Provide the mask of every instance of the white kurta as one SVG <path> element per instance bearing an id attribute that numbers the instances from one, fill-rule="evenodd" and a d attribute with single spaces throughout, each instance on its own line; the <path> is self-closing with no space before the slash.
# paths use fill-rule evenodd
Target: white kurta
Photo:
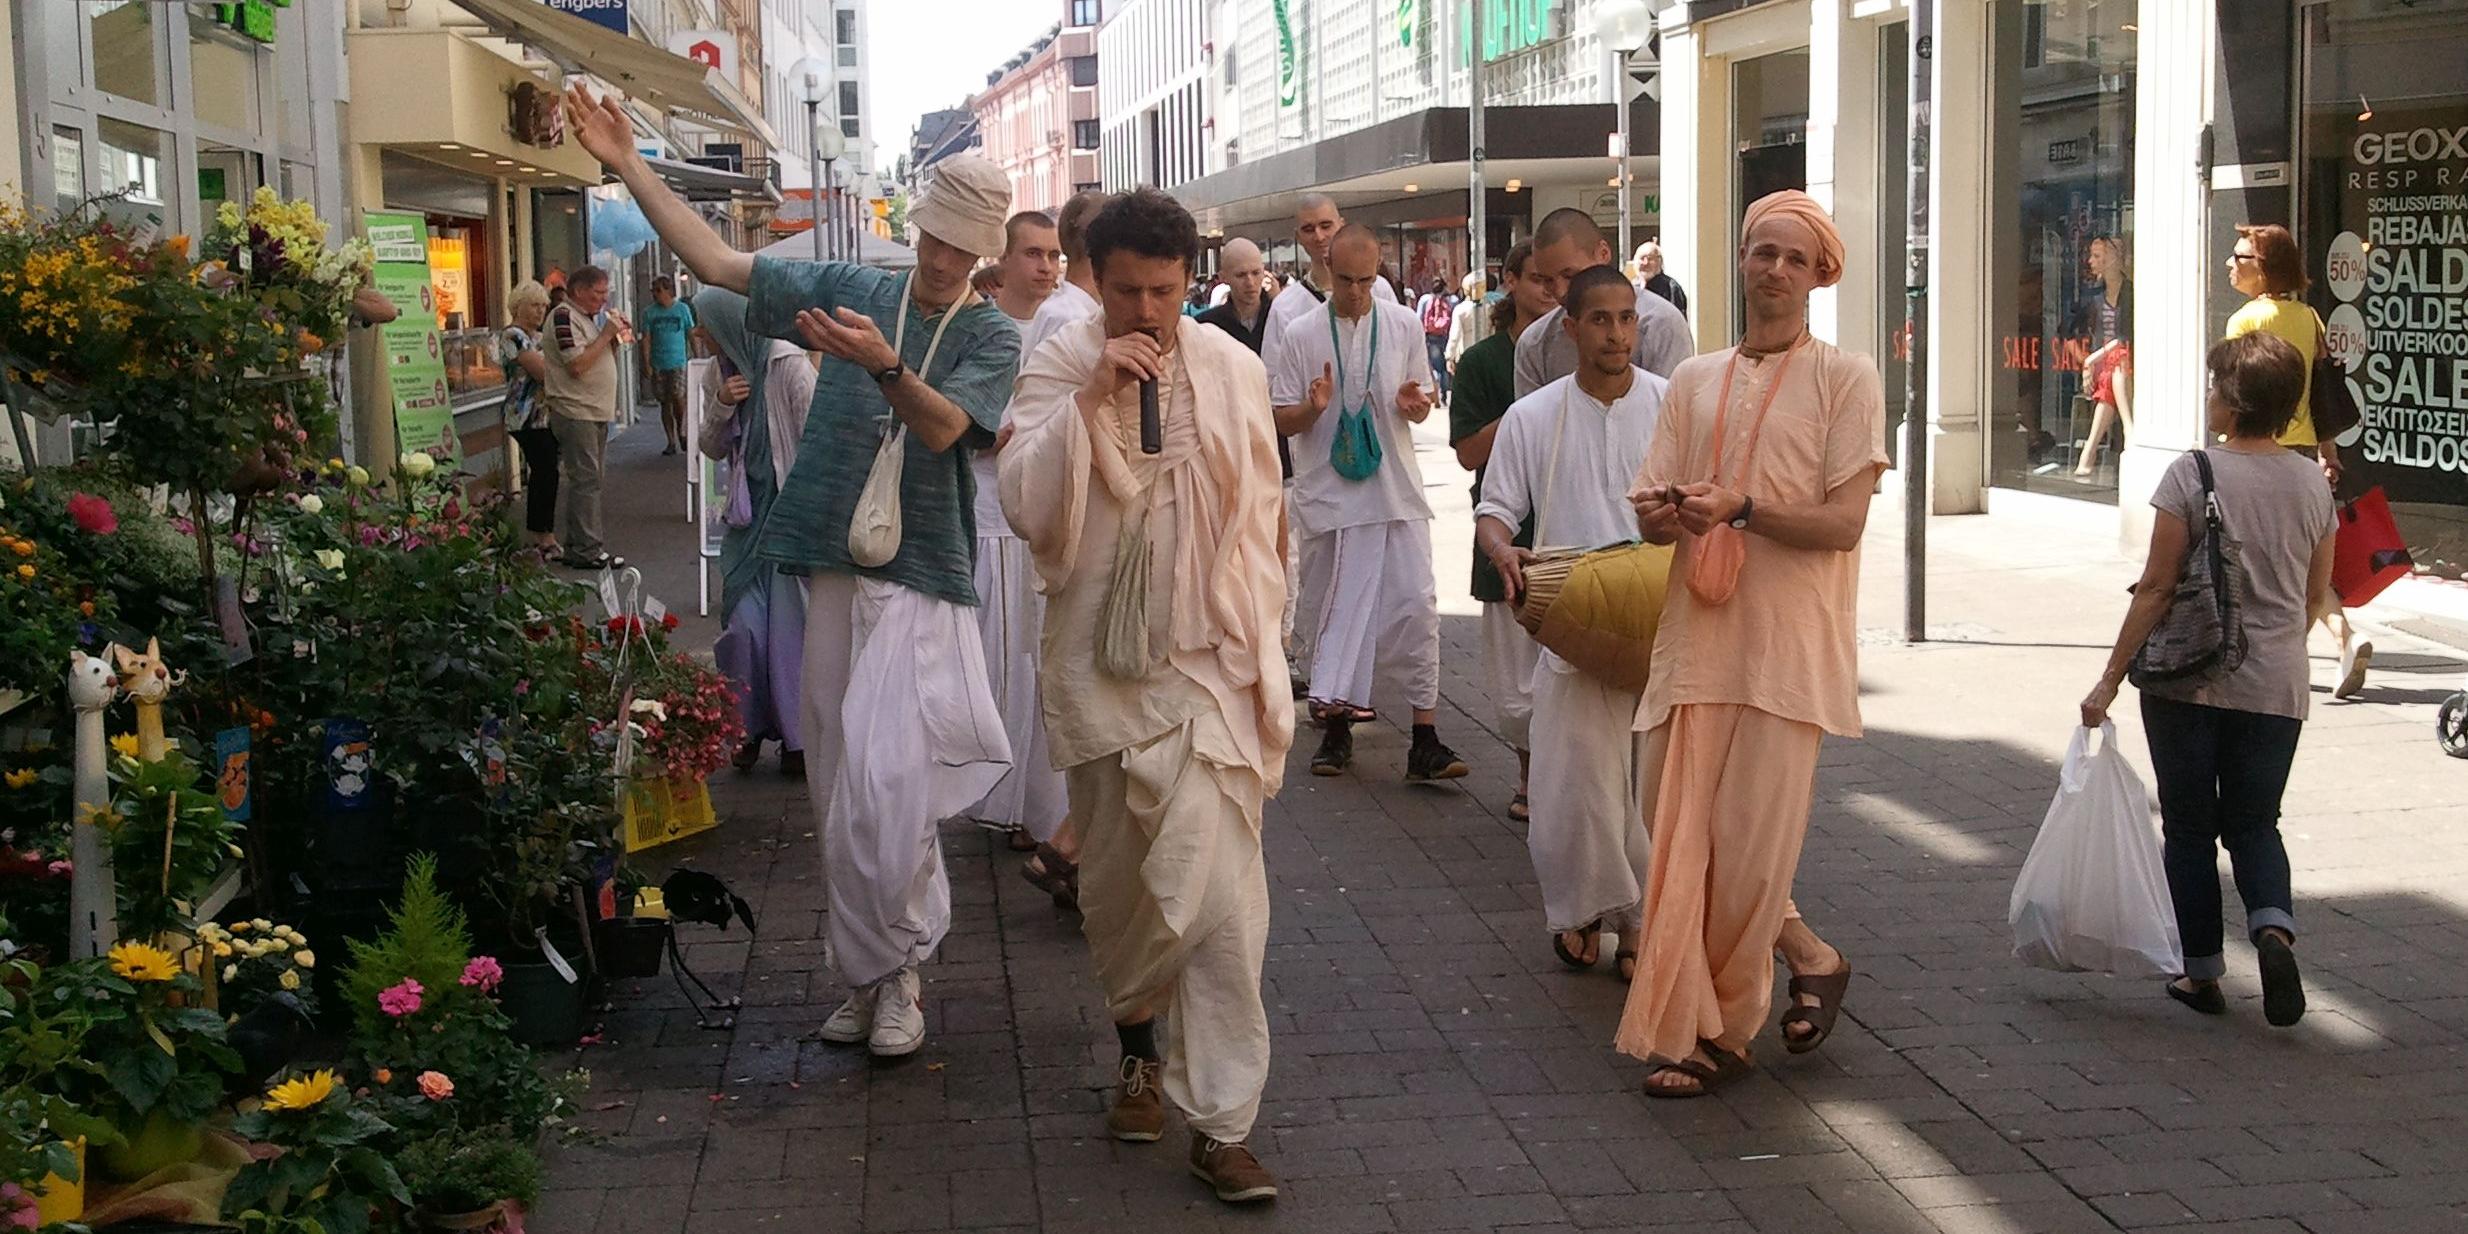
<path id="1" fill-rule="evenodd" d="M 1633 947 L 1650 855 L 1644 809 L 1637 788 L 1639 742 L 1632 725 L 1641 694 L 1609 687 L 1544 650 L 1532 675 L 1531 818 L 1527 833 L 1549 929 L 1574 930 L 1598 921 Z M 1636 517 L 1625 495 L 1652 441 L 1667 383 L 1644 370 L 1633 370 L 1629 391 L 1608 405 L 1589 396 L 1572 377 L 1561 378 L 1510 407 L 1496 437 L 1476 512 L 1514 528 L 1535 515 L 1538 546 L 1587 548 L 1636 538 Z"/>
<path id="2" fill-rule="evenodd" d="M 997 453 L 985 450 L 972 453 L 970 465 L 975 478 L 976 551 L 973 580 L 979 599 L 978 617 L 990 687 L 1014 755 L 1012 767 L 984 798 L 966 810 L 968 817 L 997 826 L 1024 828 L 1039 841 L 1051 841 L 1069 811 L 1062 774 L 1052 765 L 1044 729 L 1038 671 L 1045 603 L 1036 590 L 1033 564 L 1026 544 L 1014 533 L 1000 505 Z M 1029 321 L 1014 320 L 1023 332 L 1023 357 L 1042 320 L 1045 333 L 1078 316 L 1043 316 L 1043 306 L 1062 297 L 1059 288 Z M 1078 288 L 1069 288 L 1083 302 L 1093 303 Z"/>
<path id="3" fill-rule="evenodd" d="M 1298 278 L 1289 281 L 1272 302 L 1269 317 L 1265 327 L 1260 354 L 1273 380 L 1277 365 L 1279 341 L 1286 327 L 1325 302 L 1325 292 L 1317 292 Z M 1384 278 L 1376 281 L 1373 288 L 1375 302 L 1398 304 L 1397 296 Z M 1419 336 L 1419 319 L 1415 325 Z"/>
<path id="4" fill-rule="evenodd" d="M 1292 514 L 1305 539 L 1347 527 L 1432 518 L 1409 424 L 1397 410 L 1397 392 L 1409 380 L 1430 388 L 1433 381 L 1418 319 L 1406 307 L 1374 301 L 1371 312 L 1355 319 L 1336 318 L 1332 346 L 1331 309 L 1317 306 L 1296 320 L 1269 371 L 1270 399 L 1278 407 L 1304 403 L 1312 381 L 1342 366 L 1345 388 L 1334 392 L 1327 410 L 1307 429 L 1289 438 L 1294 467 Z M 1364 480 L 1350 480 L 1337 473 L 1329 457 L 1343 413 L 1359 407 L 1367 396 L 1383 459 L 1377 471 Z"/>

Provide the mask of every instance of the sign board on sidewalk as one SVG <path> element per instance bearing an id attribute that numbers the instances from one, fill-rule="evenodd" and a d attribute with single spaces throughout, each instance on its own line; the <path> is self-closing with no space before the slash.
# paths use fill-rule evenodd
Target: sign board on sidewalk
<path id="1" fill-rule="evenodd" d="M 460 442 L 454 428 L 452 400 L 446 382 L 436 300 L 429 267 L 425 218 L 416 214 L 370 211 L 364 213 L 367 234 L 375 251 L 374 284 L 400 310 L 397 319 L 378 330 L 392 401 L 398 446 L 402 451 L 425 450 L 450 468 L 460 461 Z"/>

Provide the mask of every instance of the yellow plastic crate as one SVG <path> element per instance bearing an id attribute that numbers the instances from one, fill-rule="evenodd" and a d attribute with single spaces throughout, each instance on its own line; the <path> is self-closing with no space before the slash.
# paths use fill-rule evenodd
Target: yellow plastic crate
<path id="1" fill-rule="evenodd" d="M 655 779 L 638 779 L 628 783 L 622 814 L 623 835 L 626 852 L 638 852 L 713 828 L 718 823 L 706 781 L 676 783 Z"/>

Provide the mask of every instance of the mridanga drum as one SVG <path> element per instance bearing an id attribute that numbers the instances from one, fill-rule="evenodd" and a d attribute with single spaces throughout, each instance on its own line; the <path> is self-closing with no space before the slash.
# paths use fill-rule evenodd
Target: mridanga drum
<path id="1" fill-rule="evenodd" d="M 1525 587 L 1517 606 L 1517 619 L 1536 641 L 1582 672 L 1620 690 L 1643 691 L 1649 676 L 1653 646 L 1666 595 L 1674 549 L 1669 546 L 1632 543 L 1593 549 L 1561 549 L 1538 552 L 1524 567 Z"/>

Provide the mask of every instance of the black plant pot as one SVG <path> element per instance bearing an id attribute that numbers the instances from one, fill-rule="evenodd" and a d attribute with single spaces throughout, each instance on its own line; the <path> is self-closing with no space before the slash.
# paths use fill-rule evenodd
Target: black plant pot
<path id="1" fill-rule="evenodd" d="M 512 1035 L 523 1044 L 545 1048 L 572 1047 L 584 1031 L 586 1007 L 584 981 L 569 981 L 545 960 L 532 962 L 507 962 L 502 965 L 504 977 L 498 991 L 499 1005 L 512 1022 Z"/>
<path id="2" fill-rule="evenodd" d="M 599 920 L 594 926 L 596 950 L 602 976 L 613 979 L 644 978 L 654 977 L 661 973 L 664 948 L 673 924 L 664 918 L 617 917 Z"/>

